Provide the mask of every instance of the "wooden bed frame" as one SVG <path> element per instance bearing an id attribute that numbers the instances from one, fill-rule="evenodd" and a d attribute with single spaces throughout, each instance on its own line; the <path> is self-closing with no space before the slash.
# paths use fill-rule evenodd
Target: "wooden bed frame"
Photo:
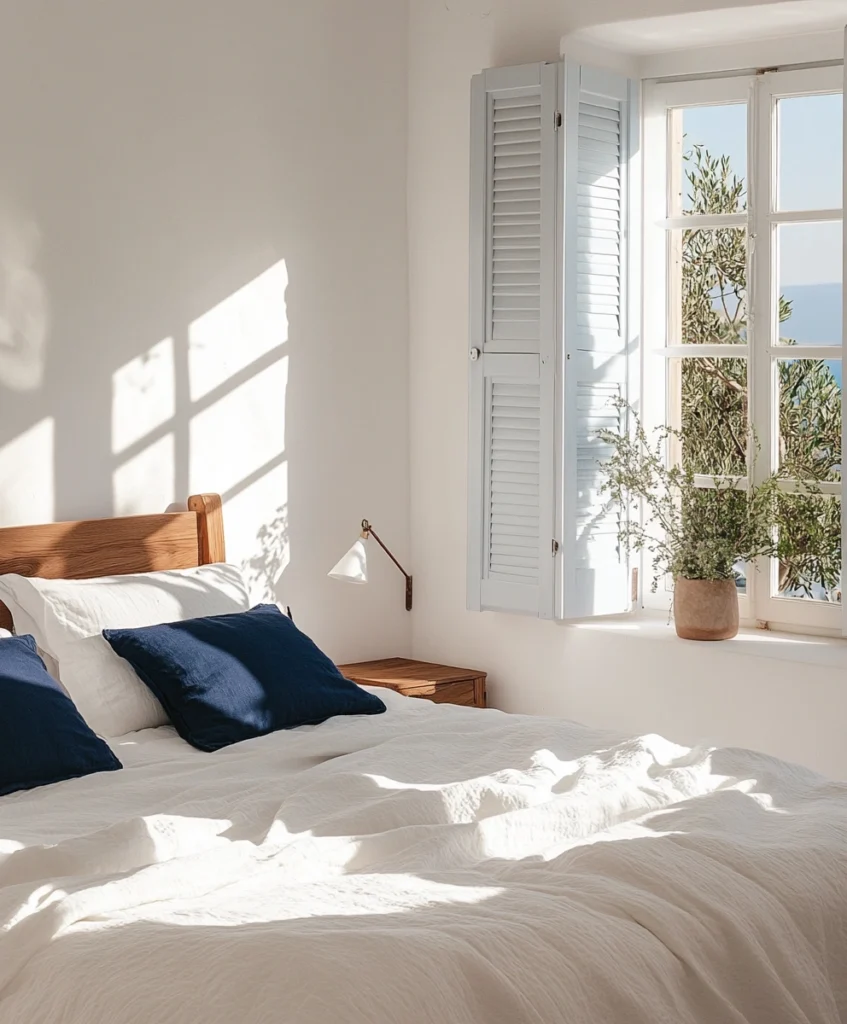
<path id="1" fill-rule="evenodd" d="M 49 524 L 0 528 L 0 574 L 10 573 L 52 579 L 75 579 L 185 568 L 225 561 L 225 547 L 221 497 L 212 493 L 195 495 L 188 499 L 188 511 Z M 12 618 L 6 606 L 0 601 L 0 628 L 12 629 Z"/>

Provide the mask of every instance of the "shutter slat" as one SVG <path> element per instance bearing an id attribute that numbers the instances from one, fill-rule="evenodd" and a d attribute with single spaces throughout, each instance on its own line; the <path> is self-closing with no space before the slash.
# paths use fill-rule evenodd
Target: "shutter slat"
<path id="1" fill-rule="evenodd" d="M 589 128 L 601 129 L 605 131 L 610 131 L 619 136 L 619 124 L 618 120 L 615 116 L 615 111 L 606 110 L 605 114 L 611 116 L 596 115 L 588 110 L 588 105 L 580 104 L 579 120 L 580 130 L 584 127 Z"/>
<path id="2" fill-rule="evenodd" d="M 619 296 L 620 290 L 618 282 L 614 279 L 610 280 L 592 273 L 577 274 L 577 298 L 583 295 L 608 295 Z"/>
<path id="3" fill-rule="evenodd" d="M 540 253 L 540 240 L 538 236 L 534 236 L 517 233 L 509 234 L 502 234 L 495 231 L 494 238 L 497 245 L 496 250 L 499 255 L 500 249 L 500 245 L 509 246 L 509 251 L 517 251 L 530 250 Z M 522 258 L 522 251 L 521 254 L 516 256 L 509 256 L 505 258 Z"/>
<path id="4" fill-rule="evenodd" d="M 606 169 L 591 169 L 585 168 L 578 173 L 577 178 L 578 185 L 589 185 L 615 189 L 619 191 L 620 187 L 620 181 L 617 169 L 610 170 Z"/>
<path id="5" fill-rule="evenodd" d="M 506 121 L 495 122 L 495 145 L 502 143 L 508 143 L 512 134 L 518 132 L 538 132 L 540 138 L 541 121 L 539 116 L 534 115 Z M 537 107 L 532 109 L 537 111 Z"/>
<path id="6" fill-rule="evenodd" d="M 540 297 L 535 297 L 529 296 L 500 299 L 495 295 L 494 307 L 495 319 L 501 320 L 505 318 L 503 314 L 510 313 L 516 314 L 521 313 L 533 312 L 540 309 Z M 516 315 L 513 319 L 518 319 Z"/>
<path id="7" fill-rule="evenodd" d="M 515 103 L 508 100 L 504 102 L 500 98 L 496 101 L 493 113 L 495 129 L 498 123 L 528 117 L 541 117 L 541 107 L 537 99 L 528 98 L 521 102 Z"/>
<path id="8" fill-rule="evenodd" d="M 584 150 L 580 155 L 580 167 L 583 174 L 594 174 L 614 176 L 619 174 L 619 161 L 602 154 L 603 153 Z M 579 179 L 579 173 L 576 178 Z"/>
<path id="9" fill-rule="evenodd" d="M 577 308 L 592 312 L 611 313 L 619 313 L 620 307 L 619 296 L 615 293 L 608 295 L 598 295 L 589 293 L 577 295 Z"/>
<path id="10" fill-rule="evenodd" d="M 508 194 L 515 191 L 530 191 L 540 197 L 539 175 L 499 174 L 495 173 L 495 185 L 497 196 L 504 196 L 511 198 Z"/>
<path id="11" fill-rule="evenodd" d="M 599 161 L 601 157 L 609 158 L 611 167 L 615 163 L 619 163 L 620 150 L 619 145 L 616 141 L 611 141 L 588 138 L 580 138 L 579 141 L 580 150 L 584 149 L 593 155 L 593 161 Z"/>
<path id="12" fill-rule="evenodd" d="M 620 216 L 620 202 L 618 198 L 609 198 L 598 196 L 581 195 L 577 197 L 577 206 L 578 210 L 582 210 L 595 212 L 606 211 L 610 211 L 610 219 L 613 218 L 617 221 Z"/>
<path id="13" fill-rule="evenodd" d="M 532 284 L 509 283 L 501 282 L 492 287 L 492 298 L 493 302 L 504 301 L 511 297 L 516 298 L 523 297 L 540 299 L 540 294 L 536 285 Z"/>
<path id="14" fill-rule="evenodd" d="M 526 547 L 535 547 L 537 543 L 537 530 L 533 527 L 522 524 L 519 517 L 510 517 L 492 516 L 491 534 L 493 539 L 491 543 L 506 543 L 513 546 L 522 545 Z M 501 522 L 501 518 L 509 521 Z"/>
<path id="15" fill-rule="evenodd" d="M 534 228 L 530 226 L 519 224 L 504 224 L 500 225 L 495 225 L 493 231 L 493 236 L 495 240 L 502 238 L 511 238 L 532 239 L 536 240 L 540 238 L 540 224 Z"/>
<path id="16" fill-rule="evenodd" d="M 620 125 L 620 112 L 619 105 L 613 101 L 609 101 L 609 106 L 602 105 L 598 102 L 593 102 L 580 100 L 578 109 L 580 120 L 584 117 L 588 117 L 606 119 L 613 121 L 616 125 Z"/>
<path id="17" fill-rule="evenodd" d="M 620 188 L 616 185 L 608 187 L 598 182 L 589 184 L 578 184 L 577 191 L 578 196 L 583 197 L 603 199 L 610 200 L 616 203 L 620 204 Z"/>
<path id="18" fill-rule="evenodd" d="M 499 271 L 493 274 L 493 282 L 495 290 L 498 286 L 502 286 L 508 289 L 511 285 L 519 286 L 530 286 L 535 288 L 539 288 L 538 275 L 533 273 L 508 273 Z"/>
<path id="19" fill-rule="evenodd" d="M 616 128 L 613 130 L 605 130 L 586 125 L 581 117 L 578 135 L 581 146 L 584 140 L 594 140 L 610 144 L 617 148 L 619 147 L 619 133 Z M 615 123 L 610 121 L 609 125 Z"/>
<path id="20" fill-rule="evenodd" d="M 491 571 L 497 573 L 510 575 L 514 569 L 519 567 L 531 571 L 519 573 L 522 576 L 527 576 L 533 579 L 537 578 L 538 560 L 537 555 L 534 557 L 525 557 L 521 558 L 512 556 L 492 553 L 491 564 Z"/>
<path id="21" fill-rule="evenodd" d="M 601 255 L 612 255 L 619 258 L 620 252 L 620 241 L 616 238 L 598 237 L 596 231 L 579 236 L 577 248 L 579 252 Z"/>
<path id="22" fill-rule="evenodd" d="M 539 125 L 538 130 L 496 132 L 493 140 L 495 161 L 499 155 L 505 156 L 514 155 L 514 147 L 521 147 L 526 150 L 531 145 L 537 144 L 540 149 L 541 133 Z"/>
<path id="23" fill-rule="evenodd" d="M 496 180 L 498 174 L 504 174 L 512 170 L 527 170 L 531 168 L 540 172 L 540 155 L 531 153 L 527 155 L 505 155 L 499 156 L 495 162 L 494 175 Z"/>

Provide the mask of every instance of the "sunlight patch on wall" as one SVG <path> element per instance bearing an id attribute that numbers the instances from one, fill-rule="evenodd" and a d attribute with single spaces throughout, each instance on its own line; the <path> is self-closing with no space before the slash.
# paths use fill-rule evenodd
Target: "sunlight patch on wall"
<path id="1" fill-rule="evenodd" d="M 190 486 L 193 491 L 207 490 L 211 487 L 222 493 L 230 490 L 268 463 L 280 457 L 285 449 L 285 401 L 288 372 L 288 359 L 287 355 L 224 396 L 207 409 L 193 417 L 190 426 Z"/>
<path id="2" fill-rule="evenodd" d="M 118 454 L 173 417 L 175 412 L 174 338 L 166 338 L 117 370 L 112 379 L 112 452 Z"/>
<path id="3" fill-rule="evenodd" d="M 31 391 L 39 388 L 43 379 L 48 328 L 48 304 L 46 288 L 36 268 L 40 239 L 40 234 L 35 222 L 0 209 L 0 385 L 16 391 Z"/>
<path id="4" fill-rule="evenodd" d="M 242 566 L 251 588 L 252 602 L 275 601 L 280 597 L 278 584 L 290 560 L 290 550 L 288 520 L 288 465 L 284 462 L 267 471 L 242 491 L 224 504 L 224 520 L 226 528 L 228 561 Z"/>
<path id="5" fill-rule="evenodd" d="M 55 426 L 53 417 L 47 417 L 0 448 L 0 526 L 53 522 L 55 515 L 54 474 L 54 442 Z"/>
<path id="6" fill-rule="evenodd" d="M 113 474 L 113 514 L 117 516 L 143 514 L 153 511 L 163 511 L 175 501 L 185 501 L 187 495 L 175 495 L 175 437 L 170 433 L 152 444 L 116 469 Z"/>
<path id="7" fill-rule="evenodd" d="M 285 260 L 280 261 L 197 319 L 189 326 L 189 371 L 191 400 L 196 401 L 260 358 L 286 342 L 288 338 L 288 324 L 285 295 L 288 284 L 288 275 Z"/>

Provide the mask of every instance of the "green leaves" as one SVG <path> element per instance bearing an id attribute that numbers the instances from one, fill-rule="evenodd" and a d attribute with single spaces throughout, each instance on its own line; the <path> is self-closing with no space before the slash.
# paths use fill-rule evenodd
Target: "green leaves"
<path id="1" fill-rule="evenodd" d="M 618 409 L 628 411 L 633 426 L 630 434 L 601 431 L 597 437 L 614 452 L 602 467 L 606 477 L 604 489 L 612 502 L 626 509 L 636 497 L 642 501 L 643 517 L 623 517 L 619 540 L 630 550 L 647 550 L 653 555 L 653 590 L 664 573 L 691 579 L 722 580 L 736 577 L 735 564 L 777 555 L 779 548 L 774 529 L 779 509 L 779 488 L 776 476 L 755 487 L 745 487 L 741 476 L 717 477 L 712 488 L 697 487 L 693 466 L 668 465 L 665 455 L 669 440 L 685 441 L 683 432 L 665 426 L 657 429 L 649 438 L 636 414 L 623 402 L 617 402 Z"/>

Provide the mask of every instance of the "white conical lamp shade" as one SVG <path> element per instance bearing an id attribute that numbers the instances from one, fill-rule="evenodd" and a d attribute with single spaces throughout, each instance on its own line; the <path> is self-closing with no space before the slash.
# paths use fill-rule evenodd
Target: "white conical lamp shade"
<path id="1" fill-rule="evenodd" d="M 367 552 L 364 538 L 360 537 L 356 542 L 329 572 L 328 576 L 334 579 L 349 582 L 362 584 L 367 583 Z"/>

